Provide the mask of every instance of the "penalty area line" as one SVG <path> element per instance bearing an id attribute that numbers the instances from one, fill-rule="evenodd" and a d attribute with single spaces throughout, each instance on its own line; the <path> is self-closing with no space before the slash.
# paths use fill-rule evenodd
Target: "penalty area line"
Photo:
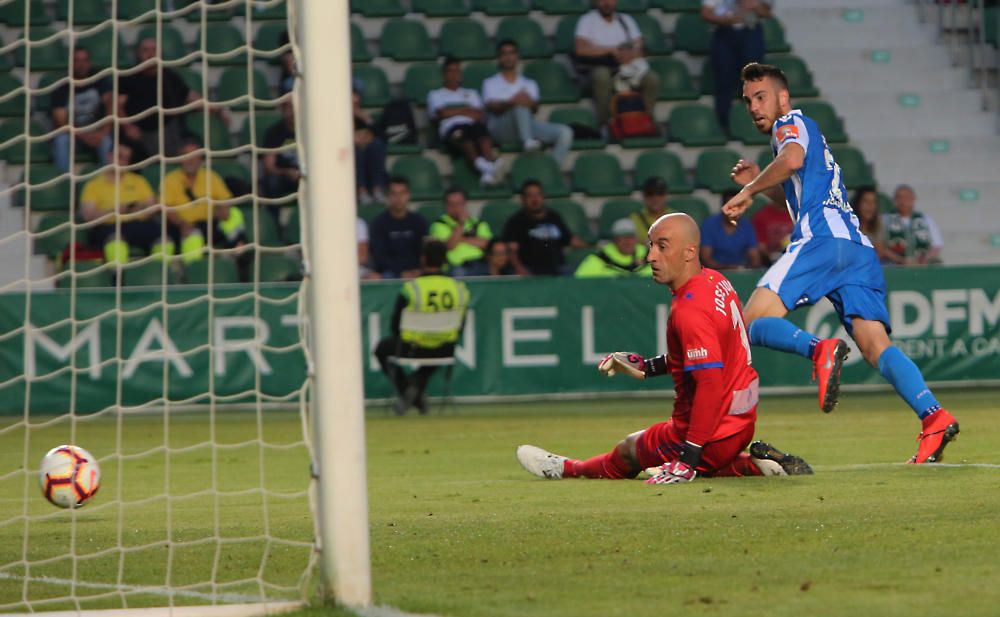
<path id="1" fill-rule="evenodd" d="M 850 471 L 872 469 L 881 469 L 898 467 L 911 466 L 906 463 L 868 463 L 841 465 L 825 466 L 815 466 L 816 471 Z M 912 467 L 935 468 L 969 468 L 1000 469 L 1000 464 L 982 463 L 930 463 L 928 464 L 916 465 Z"/>

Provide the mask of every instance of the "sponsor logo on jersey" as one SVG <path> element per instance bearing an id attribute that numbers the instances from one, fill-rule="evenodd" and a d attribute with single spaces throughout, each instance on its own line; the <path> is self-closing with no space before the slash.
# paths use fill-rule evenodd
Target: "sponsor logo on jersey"
<path id="1" fill-rule="evenodd" d="M 688 360 L 699 360 L 704 359 L 708 357 L 708 350 L 702 347 L 697 348 L 693 348 L 686 351 L 686 356 Z"/>
<path id="2" fill-rule="evenodd" d="M 793 123 L 779 127 L 776 133 L 777 142 L 782 143 L 789 139 L 799 139 L 799 131 L 797 126 Z"/>

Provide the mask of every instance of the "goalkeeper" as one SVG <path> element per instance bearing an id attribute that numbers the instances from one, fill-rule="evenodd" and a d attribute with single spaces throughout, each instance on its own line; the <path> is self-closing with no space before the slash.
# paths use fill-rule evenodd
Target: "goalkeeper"
<path id="1" fill-rule="evenodd" d="M 519 462 L 528 472 L 549 479 L 580 477 L 617 479 L 632 478 L 645 468 L 650 474 L 649 484 L 668 484 L 692 481 L 697 475 L 712 476 L 796 475 L 813 473 L 801 458 L 786 454 L 761 441 L 752 443 L 758 399 L 758 375 L 751 365 L 749 342 L 743 322 L 740 302 L 730 282 L 718 272 L 702 267 L 699 260 L 700 229 L 691 217 L 680 212 L 662 215 L 649 229 L 650 249 L 647 257 L 656 282 L 670 286 L 673 296 L 666 334 L 668 354 L 649 359 L 625 351 L 608 354 L 597 367 L 609 377 L 620 372 L 639 380 L 669 374 L 674 378 L 676 396 L 671 419 L 625 437 L 612 451 L 586 460 L 569 459 L 526 444 L 516 449 Z"/>

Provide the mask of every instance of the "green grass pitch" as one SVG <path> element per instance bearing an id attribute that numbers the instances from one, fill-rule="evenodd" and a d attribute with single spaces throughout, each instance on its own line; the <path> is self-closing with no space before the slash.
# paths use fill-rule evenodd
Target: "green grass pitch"
<path id="1" fill-rule="evenodd" d="M 376 602 L 410 612 L 460 617 L 634 615 L 640 614 L 774 616 L 995 615 L 1000 602 L 1000 522 L 1000 425 L 995 417 L 999 390 L 939 392 L 963 425 L 961 437 L 946 451 L 945 466 L 912 467 L 899 464 L 913 454 L 919 423 L 895 396 L 846 393 L 839 408 L 828 416 L 820 412 L 813 397 L 766 397 L 761 406 L 756 436 L 808 459 L 817 475 L 791 478 L 699 479 L 689 485 L 650 487 L 639 481 L 542 481 L 523 472 L 512 455 L 517 444 L 531 443 L 578 458 L 606 451 L 624 435 L 668 416 L 670 400 L 628 400 L 462 406 L 428 417 L 390 417 L 383 408 L 371 409 L 367 426 L 373 572 Z M 82 607 L 121 606 L 119 597 L 100 586 L 116 580 L 119 553 L 100 554 L 119 539 L 128 547 L 151 546 L 126 553 L 124 582 L 135 586 L 128 605 L 163 604 L 163 597 L 142 593 L 141 585 L 162 585 L 167 575 L 191 592 L 176 603 L 203 603 L 196 594 L 214 591 L 195 584 L 215 570 L 220 581 L 238 581 L 215 590 L 236 598 L 260 592 L 254 584 L 238 582 L 255 575 L 267 544 L 259 539 L 217 546 L 196 540 L 216 532 L 234 538 L 260 533 L 262 501 L 267 501 L 271 536 L 308 541 L 312 526 L 303 498 L 262 497 L 254 493 L 221 498 L 219 509 L 203 490 L 211 487 L 211 449 L 199 447 L 211 428 L 203 415 L 183 414 L 169 421 L 171 447 L 188 448 L 168 457 L 161 452 L 126 461 L 123 474 L 107 464 L 101 494 L 78 514 L 77 553 L 88 556 L 81 578 L 96 585 L 77 592 L 91 598 Z M 235 492 L 258 485 L 262 474 L 269 490 L 292 493 L 306 489 L 304 449 L 265 449 L 263 467 L 257 445 L 216 449 L 217 484 Z M 28 512 L 57 516 L 29 524 L 31 558 L 53 557 L 67 550 L 68 513 L 59 513 L 32 490 Z M 22 511 L 23 475 L 0 484 L 0 563 L 20 560 L 25 527 L 8 521 Z M 303 548 L 272 544 L 262 578 L 273 584 L 294 586 L 309 553 Z M 121 428 L 130 452 L 140 452 L 164 443 L 162 417 L 129 418 Z M 167 509 L 154 496 L 163 491 L 169 459 L 171 489 L 192 494 L 172 507 L 173 540 L 191 543 L 167 564 L 162 540 Z M 67 594 L 67 588 L 51 582 L 25 582 L 9 575 L 0 579 L 0 605 L 17 602 L 26 588 L 34 599 Z M 228 413 L 216 423 L 216 441 L 232 445 L 255 437 L 258 429 L 253 414 Z M 274 444 L 292 444 L 301 437 L 298 416 L 291 413 L 269 414 L 265 434 Z M 116 424 L 103 420 L 80 423 L 78 443 L 104 457 L 100 443 L 114 444 Z M 0 472 L 20 466 L 24 431 L 0 432 Z M 65 424 L 32 431 L 31 458 L 61 441 Z M 72 574 L 66 561 L 31 570 L 54 581 Z M 347 615 L 334 609 L 312 608 L 297 615 Z M 121 509 L 111 503 L 119 491 L 132 504 Z"/>

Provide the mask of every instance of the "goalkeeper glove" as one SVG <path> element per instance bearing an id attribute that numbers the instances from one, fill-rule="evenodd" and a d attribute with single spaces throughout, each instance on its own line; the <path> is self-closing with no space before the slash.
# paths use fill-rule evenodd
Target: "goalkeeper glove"
<path id="1" fill-rule="evenodd" d="M 620 372 L 633 378 L 641 380 L 645 379 L 645 361 L 643 357 L 638 354 L 630 352 L 614 352 L 604 357 L 598 365 L 598 370 L 610 377 Z"/>
<path id="2" fill-rule="evenodd" d="M 682 461 L 679 460 L 666 463 L 658 467 L 649 468 L 645 471 L 650 474 L 650 478 L 646 480 L 646 484 L 654 485 L 659 484 L 673 484 L 689 482 L 695 479 L 697 473 L 695 469 Z"/>

